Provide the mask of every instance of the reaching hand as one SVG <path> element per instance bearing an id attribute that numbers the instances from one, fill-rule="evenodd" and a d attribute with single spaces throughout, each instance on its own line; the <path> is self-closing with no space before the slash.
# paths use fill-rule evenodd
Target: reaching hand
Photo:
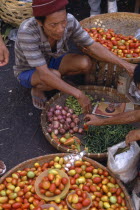
<path id="1" fill-rule="evenodd" d="M 89 98 L 83 93 L 82 93 L 78 99 L 77 99 L 82 108 L 84 113 L 89 113 L 91 110 L 91 103 Z"/>
<path id="2" fill-rule="evenodd" d="M 4 43 L 2 42 L 0 42 L 0 66 L 3 66 L 7 64 L 9 60 L 9 52 Z"/>
<path id="3" fill-rule="evenodd" d="M 96 117 L 96 116 L 91 114 L 87 114 L 85 117 L 86 122 L 87 120 L 86 125 L 88 125 L 101 126 L 103 122 L 102 119 L 103 118 Z"/>
<path id="4" fill-rule="evenodd" d="M 129 132 L 126 136 L 125 141 L 128 146 L 130 144 L 128 143 L 135 141 L 140 140 L 140 129 L 136 130 L 133 130 Z"/>
<path id="5" fill-rule="evenodd" d="M 131 64 L 129 62 L 126 69 L 128 73 L 131 77 L 133 77 L 134 71 L 135 67 L 136 69 L 137 64 Z"/>

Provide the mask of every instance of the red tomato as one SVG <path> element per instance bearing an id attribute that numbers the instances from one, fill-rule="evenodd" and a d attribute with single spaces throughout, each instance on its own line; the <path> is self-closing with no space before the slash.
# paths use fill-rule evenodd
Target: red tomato
<path id="1" fill-rule="evenodd" d="M 90 205 L 90 201 L 91 202 L 89 198 L 87 198 L 83 200 L 82 204 L 83 206 L 87 206 Z"/>
<path id="2" fill-rule="evenodd" d="M 101 182 L 103 180 L 99 177 L 94 177 L 93 179 L 93 183 L 96 183 L 97 184 Z"/>

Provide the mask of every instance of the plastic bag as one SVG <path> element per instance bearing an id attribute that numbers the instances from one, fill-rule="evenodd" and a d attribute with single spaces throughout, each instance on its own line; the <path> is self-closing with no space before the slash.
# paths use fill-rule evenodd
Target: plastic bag
<path id="1" fill-rule="evenodd" d="M 71 154 L 64 157 L 65 163 L 66 161 L 65 170 L 68 171 L 69 171 L 69 168 L 74 165 L 75 161 L 80 160 L 82 160 L 83 156 L 87 153 L 86 152 L 85 150 L 81 152 L 76 154 Z"/>
<path id="2" fill-rule="evenodd" d="M 107 162 L 108 167 L 119 179 L 125 183 L 132 181 L 136 176 L 138 172 L 137 166 L 140 156 L 140 148 L 136 142 L 134 142 L 130 145 L 130 149 L 127 151 L 117 155 L 114 158 L 114 155 L 118 149 L 118 148 L 122 148 L 126 147 L 126 146 L 125 142 L 122 142 L 118 144 L 113 146 L 113 147 L 108 148 L 108 164 Z"/>
<path id="3" fill-rule="evenodd" d="M 135 97 L 137 101 L 140 101 L 140 89 L 138 89 L 133 81 L 130 83 L 129 92 L 129 94 L 134 97 Z"/>
<path id="4" fill-rule="evenodd" d="M 139 40 L 140 40 L 140 30 L 139 28 L 136 32 L 134 37 Z"/>
<path id="5" fill-rule="evenodd" d="M 140 210 L 140 178 L 138 178 L 136 183 L 134 187 L 134 190 L 132 192 L 132 199 L 134 203 L 135 209 L 136 210 Z"/>

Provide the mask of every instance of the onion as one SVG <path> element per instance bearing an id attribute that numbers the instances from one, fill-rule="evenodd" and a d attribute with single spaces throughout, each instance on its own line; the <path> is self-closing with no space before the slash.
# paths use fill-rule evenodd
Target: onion
<path id="1" fill-rule="evenodd" d="M 50 133 L 52 132 L 52 128 L 49 127 L 47 130 L 49 134 Z"/>
<path id="2" fill-rule="evenodd" d="M 67 113 L 63 108 L 61 112 L 62 112 L 62 115 L 66 115 Z"/>
<path id="3" fill-rule="evenodd" d="M 72 117 L 72 119 L 78 118 L 79 117 L 75 114 L 73 114 Z"/>
<path id="4" fill-rule="evenodd" d="M 66 119 L 66 115 L 64 115 L 62 116 L 64 120 Z"/>
<path id="5" fill-rule="evenodd" d="M 66 105 L 64 108 L 65 111 L 68 111 L 69 109 Z"/>
<path id="6" fill-rule="evenodd" d="M 70 118 L 66 118 L 66 122 L 71 123 L 72 119 Z"/>
<path id="7" fill-rule="evenodd" d="M 67 126 L 67 130 L 71 129 L 70 128 L 70 124 L 66 122 L 67 123 L 63 124 Z"/>
<path id="8" fill-rule="evenodd" d="M 53 121 L 53 127 L 54 129 L 58 129 L 60 124 L 59 123 L 58 121 Z"/>
<path id="9" fill-rule="evenodd" d="M 80 122 L 79 118 L 75 118 L 73 121 L 77 124 Z"/>
<path id="10" fill-rule="evenodd" d="M 67 131 L 69 129 L 69 125 L 68 127 L 65 123 L 63 126 L 63 128 Z"/>
<path id="11" fill-rule="evenodd" d="M 75 132 L 71 129 L 70 128 L 69 133 L 73 134 Z"/>
<path id="12" fill-rule="evenodd" d="M 69 109 L 68 112 L 72 114 L 73 114 L 74 110 L 73 112 L 73 109 Z"/>
<path id="13" fill-rule="evenodd" d="M 65 123 L 65 119 L 60 119 L 60 121 L 59 122 L 63 124 Z"/>
<path id="14" fill-rule="evenodd" d="M 54 112 L 55 108 L 53 107 L 52 106 L 49 110 L 49 112 Z"/>
<path id="15" fill-rule="evenodd" d="M 83 131 L 83 129 L 81 128 L 79 128 L 78 133 L 80 133 L 80 135 Z"/>
<path id="16" fill-rule="evenodd" d="M 59 110 L 55 110 L 54 114 L 57 115 L 55 116 L 61 115 L 61 111 Z"/>
<path id="17" fill-rule="evenodd" d="M 66 132 L 65 129 L 62 128 L 59 130 L 60 134 L 64 134 Z"/>
<path id="18" fill-rule="evenodd" d="M 53 127 L 52 124 L 49 124 L 48 127 L 51 128 Z"/>
<path id="19" fill-rule="evenodd" d="M 71 122 L 70 127 L 73 128 L 76 126 L 74 122 Z"/>
<path id="20" fill-rule="evenodd" d="M 67 113 L 66 115 L 67 117 L 71 117 L 71 113 Z"/>
<path id="21" fill-rule="evenodd" d="M 74 132 L 78 132 L 79 127 L 78 129 L 78 127 L 74 127 L 73 130 Z"/>
<path id="22" fill-rule="evenodd" d="M 50 110 L 47 114 L 48 117 L 52 117 L 53 116 L 53 112 L 50 112 Z"/>
<path id="23" fill-rule="evenodd" d="M 62 115 L 58 115 L 57 119 L 58 117 L 58 121 L 59 120 L 63 119 Z"/>
<path id="24" fill-rule="evenodd" d="M 58 119 L 55 115 L 53 118 L 53 121 L 58 121 Z"/>
<path id="25" fill-rule="evenodd" d="M 63 128 L 63 124 L 60 123 L 59 126 L 60 129 Z"/>
<path id="26" fill-rule="evenodd" d="M 60 110 L 60 108 L 62 108 L 60 105 L 56 105 L 55 109 L 56 107 L 56 110 Z"/>
<path id="27" fill-rule="evenodd" d="M 50 122 L 54 121 L 53 120 L 53 117 L 49 117 L 48 120 Z"/>
<path id="28" fill-rule="evenodd" d="M 59 131 L 58 133 L 58 129 L 55 129 L 54 132 L 55 135 L 58 135 Z"/>

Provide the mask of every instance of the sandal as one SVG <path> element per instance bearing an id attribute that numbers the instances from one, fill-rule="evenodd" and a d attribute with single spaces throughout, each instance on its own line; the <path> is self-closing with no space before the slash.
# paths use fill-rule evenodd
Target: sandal
<path id="1" fill-rule="evenodd" d="M 45 104 L 47 100 L 47 98 L 43 99 L 39 98 L 40 97 L 34 96 L 32 94 L 32 100 L 34 107 L 41 110 L 45 109 Z"/>
<path id="2" fill-rule="evenodd" d="M 6 170 L 6 166 L 3 161 L 0 160 L 0 176 L 4 174 Z"/>

